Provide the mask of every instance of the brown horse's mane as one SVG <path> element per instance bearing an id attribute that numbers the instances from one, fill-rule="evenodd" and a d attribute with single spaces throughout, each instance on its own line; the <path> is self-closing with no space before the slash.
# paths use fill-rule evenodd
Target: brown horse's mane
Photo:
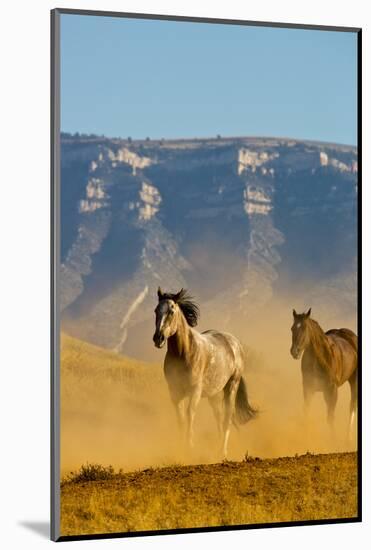
<path id="1" fill-rule="evenodd" d="M 178 305 L 182 312 L 189 326 L 194 327 L 197 325 L 200 314 L 199 307 L 187 290 L 182 288 L 179 292 L 174 294 L 170 293 L 162 293 L 161 299 L 171 299 Z"/>
<path id="2" fill-rule="evenodd" d="M 323 330 L 320 326 L 318 322 L 310 318 L 307 321 L 310 333 L 310 339 L 316 356 L 318 361 L 327 371 L 331 370 L 331 360 L 332 362 L 331 346 L 325 332 Z"/>

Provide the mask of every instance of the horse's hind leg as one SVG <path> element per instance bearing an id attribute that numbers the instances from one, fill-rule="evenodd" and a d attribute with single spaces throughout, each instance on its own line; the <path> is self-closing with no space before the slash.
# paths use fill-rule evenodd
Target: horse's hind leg
<path id="1" fill-rule="evenodd" d="M 224 406 L 225 404 L 224 412 L 223 433 L 224 431 L 223 440 L 223 447 L 222 452 L 224 460 L 227 456 L 228 443 L 233 415 L 235 410 L 235 403 L 238 387 L 240 380 L 239 378 L 231 378 L 227 384 L 224 390 Z"/>
<path id="2" fill-rule="evenodd" d="M 223 430 L 223 420 L 222 416 L 223 402 L 223 392 L 220 392 L 213 396 L 208 398 L 208 400 L 213 411 L 215 418 L 217 426 L 218 436 L 221 437 Z"/>
<path id="3" fill-rule="evenodd" d="M 358 391 L 357 371 L 355 371 L 350 378 L 349 381 L 351 393 L 350 407 L 350 411 L 348 427 L 348 435 L 347 437 L 349 443 L 350 437 L 354 421 L 355 416 L 357 411 Z"/>

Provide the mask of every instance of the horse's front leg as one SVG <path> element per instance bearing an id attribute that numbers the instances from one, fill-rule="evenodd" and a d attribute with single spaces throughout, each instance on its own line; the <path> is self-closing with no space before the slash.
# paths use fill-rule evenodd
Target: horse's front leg
<path id="1" fill-rule="evenodd" d="M 301 366 L 302 376 L 302 388 L 303 392 L 304 404 L 303 412 L 304 412 L 305 423 L 307 426 L 310 407 L 313 398 L 314 392 L 314 386 L 315 382 L 313 378 L 313 372 L 312 374 L 313 361 L 308 359 L 304 353 L 302 360 Z"/>
<path id="2" fill-rule="evenodd" d="M 330 427 L 333 435 L 334 435 L 334 416 L 338 395 L 338 391 L 336 386 L 330 385 L 324 390 L 324 397 L 327 407 L 327 420 Z"/>
<path id="3" fill-rule="evenodd" d="M 187 418 L 188 422 L 187 427 L 187 438 L 189 447 L 192 448 L 194 445 L 194 421 L 196 410 L 200 400 L 202 392 L 202 388 L 201 384 L 193 387 L 192 392 L 190 396 L 187 414 Z"/>
<path id="4" fill-rule="evenodd" d="M 304 413 L 305 425 L 307 426 L 308 422 L 310 407 L 314 394 L 314 393 L 313 389 L 311 385 L 307 380 L 303 380 L 303 387 L 304 409 Z"/>

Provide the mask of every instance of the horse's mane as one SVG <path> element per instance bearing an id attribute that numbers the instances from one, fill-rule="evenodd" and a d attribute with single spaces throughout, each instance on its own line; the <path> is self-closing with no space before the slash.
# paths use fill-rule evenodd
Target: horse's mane
<path id="1" fill-rule="evenodd" d="M 331 367 L 331 361 L 332 357 L 330 344 L 327 338 L 325 333 L 318 323 L 318 322 L 312 319 L 308 319 L 307 322 L 308 322 L 311 336 L 311 342 L 313 346 L 317 359 L 321 365 L 328 371 Z"/>
<path id="2" fill-rule="evenodd" d="M 174 294 L 168 293 L 162 293 L 162 299 L 170 299 L 174 301 L 180 308 L 188 324 L 192 327 L 197 325 L 200 314 L 199 307 L 187 290 L 182 288 L 179 292 Z"/>

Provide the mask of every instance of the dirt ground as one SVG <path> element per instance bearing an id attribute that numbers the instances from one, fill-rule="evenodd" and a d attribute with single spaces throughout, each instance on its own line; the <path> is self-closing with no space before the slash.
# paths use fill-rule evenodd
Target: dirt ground
<path id="1" fill-rule="evenodd" d="M 68 535 L 175 529 L 202 527 L 341 518 L 357 517 L 357 452 L 326 454 L 307 454 L 299 456 L 264 459 L 249 457 L 240 462 L 149 468 L 129 473 L 109 473 L 106 479 L 76 481 L 76 477 L 61 484 L 61 535 Z"/>

